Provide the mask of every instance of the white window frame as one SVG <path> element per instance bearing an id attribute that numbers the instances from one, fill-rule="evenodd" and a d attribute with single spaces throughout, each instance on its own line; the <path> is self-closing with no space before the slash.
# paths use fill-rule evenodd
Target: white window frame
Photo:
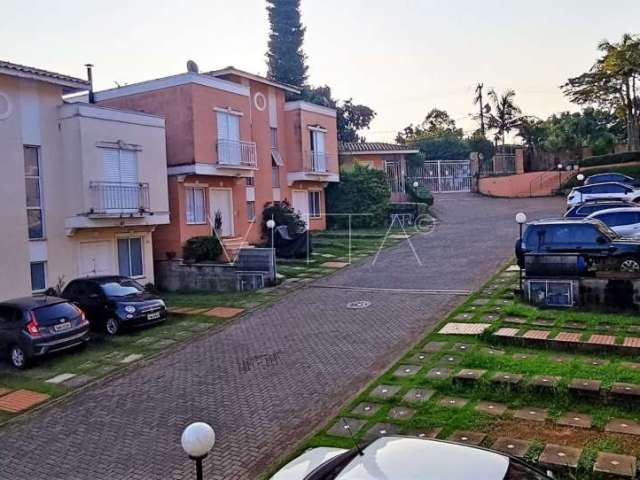
<path id="1" fill-rule="evenodd" d="M 118 245 L 119 240 L 127 240 L 130 242 L 131 239 L 140 239 L 141 255 L 140 254 L 141 261 L 141 268 L 142 272 L 141 275 L 137 275 L 135 276 L 131 275 L 130 278 L 137 279 L 146 278 L 145 267 L 145 247 L 144 249 L 145 241 L 145 235 L 136 234 L 132 235 L 116 235 L 115 250 L 116 248 L 115 256 L 116 268 L 120 276 L 119 254 Z M 129 242 L 129 271 L 132 271 L 131 264 L 131 248 Z"/>
<path id="2" fill-rule="evenodd" d="M 32 289 L 32 293 L 38 293 L 43 292 L 47 290 L 48 276 L 48 267 L 46 259 L 45 261 L 33 261 L 29 263 L 30 269 L 30 281 Z M 33 279 L 31 273 L 31 266 L 36 264 L 40 264 L 43 265 L 44 283 L 44 287 L 41 289 L 33 289 Z"/>
<path id="3" fill-rule="evenodd" d="M 185 189 L 185 204 L 186 224 L 193 225 L 201 225 L 207 223 L 206 194 L 206 187 L 187 186 Z M 201 220 L 196 214 L 195 208 L 196 204 L 195 199 L 195 191 L 197 190 L 202 192 L 202 215 Z M 193 207 L 194 211 L 190 211 L 190 207 Z"/>
<path id="4" fill-rule="evenodd" d="M 246 202 L 247 214 L 248 221 L 251 223 L 255 223 L 256 219 L 256 204 L 255 200 L 247 200 Z M 250 215 L 251 211 L 253 214 L 253 216 Z"/>
<path id="5" fill-rule="evenodd" d="M 309 190 L 308 192 L 309 214 L 309 218 L 321 218 L 322 214 L 322 192 L 319 190 Z M 316 193 L 318 197 L 318 210 L 316 213 L 314 210 L 315 205 L 312 199 Z"/>
<path id="6" fill-rule="evenodd" d="M 25 165 L 26 160 L 24 157 L 24 152 L 27 148 L 36 150 L 36 154 L 38 174 L 37 176 L 24 174 L 25 182 L 25 204 L 27 212 L 27 222 L 28 220 L 28 210 L 40 210 L 42 235 L 39 237 L 29 237 L 29 229 L 27 232 L 29 241 L 45 240 L 46 238 L 45 216 L 44 201 L 44 197 L 42 177 L 41 147 L 36 145 L 23 145 L 23 170 Z M 26 205 L 27 201 L 26 194 L 26 179 L 37 179 L 39 198 L 39 206 L 35 207 Z"/>

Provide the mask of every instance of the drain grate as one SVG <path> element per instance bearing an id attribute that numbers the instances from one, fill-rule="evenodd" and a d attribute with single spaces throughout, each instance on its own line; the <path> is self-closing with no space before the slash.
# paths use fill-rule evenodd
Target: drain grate
<path id="1" fill-rule="evenodd" d="M 346 304 L 347 308 L 352 309 L 363 309 L 368 307 L 372 304 L 370 303 L 372 302 L 364 300 L 361 300 L 357 301 L 353 301 Z"/>

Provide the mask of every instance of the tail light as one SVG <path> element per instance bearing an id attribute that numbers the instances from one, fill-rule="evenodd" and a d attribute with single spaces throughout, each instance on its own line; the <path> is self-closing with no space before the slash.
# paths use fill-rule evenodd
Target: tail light
<path id="1" fill-rule="evenodd" d="M 30 311 L 29 317 L 29 321 L 25 327 L 27 332 L 32 336 L 38 336 L 40 335 L 39 326 L 34 313 Z"/>
<path id="2" fill-rule="evenodd" d="M 83 310 L 76 305 L 74 305 L 75 308 L 80 316 L 80 326 L 83 326 L 89 323 Z"/>

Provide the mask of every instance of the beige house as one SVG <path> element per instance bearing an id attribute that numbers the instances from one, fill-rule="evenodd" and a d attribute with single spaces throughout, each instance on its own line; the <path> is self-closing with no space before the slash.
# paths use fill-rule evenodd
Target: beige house
<path id="1" fill-rule="evenodd" d="M 0 216 L 3 226 L 0 238 L 0 300 L 41 291 L 79 276 L 118 274 L 130 275 L 143 283 L 153 282 L 152 232 L 156 225 L 169 223 L 164 118 L 157 116 L 102 107 L 85 103 L 65 103 L 61 95 L 87 90 L 90 84 L 84 80 L 38 69 L 0 61 L 0 173 L 3 183 L 0 193 Z"/>

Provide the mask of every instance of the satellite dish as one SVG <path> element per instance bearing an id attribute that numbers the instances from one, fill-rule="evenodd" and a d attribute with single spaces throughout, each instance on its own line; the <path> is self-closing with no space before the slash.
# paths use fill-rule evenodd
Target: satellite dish
<path id="1" fill-rule="evenodd" d="M 188 60 L 187 63 L 187 68 L 188 72 L 193 73 L 199 73 L 199 68 L 196 62 L 192 60 Z"/>

